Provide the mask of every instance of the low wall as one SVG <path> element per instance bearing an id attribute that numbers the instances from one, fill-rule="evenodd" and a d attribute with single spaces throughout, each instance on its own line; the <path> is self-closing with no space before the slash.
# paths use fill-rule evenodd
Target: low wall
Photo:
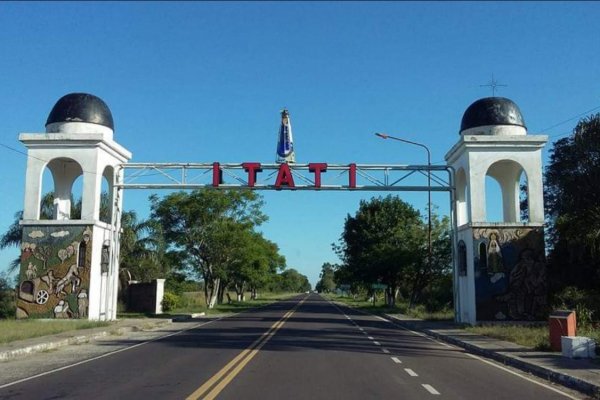
<path id="1" fill-rule="evenodd" d="M 164 294 L 164 279 L 156 279 L 149 283 L 130 283 L 127 290 L 127 307 L 128 311 L 137 312 L 158 314 L 162 314 L 162 302 Z"/>

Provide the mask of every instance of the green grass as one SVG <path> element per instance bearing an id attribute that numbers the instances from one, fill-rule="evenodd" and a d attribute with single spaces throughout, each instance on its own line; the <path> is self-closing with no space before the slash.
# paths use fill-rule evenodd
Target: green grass
<path id="1" fill-rule="evenodd" d="M 541 326 L 500 324 L 498 325 L 491 325 L 469 326 L 463 328 L 472 333 L 487 336 L 521 345 L 533 349 L 540 351 L 550 351 L 549 333 L 549 329 L 547 325 Z"/>
<path id="2" fill-rule="evenodd" d="M 212 315 L 243 312 L 241 311 L 263 306 L 297 295 L 297 293 L 281 293 L 259 292 L 258 300 L 250 300 L 250 293 L 246 293 L 246 300 L 242 302 L 235 301 L 236 296 L 234 292 L 230 292 L 231 299 L 234 300 L 230 303 L 218 304 L 212 309 L 207 309 L 203 292 L 184 292 L 180 297 L 180 304 L 174 309 L 162 314 L 152 314 L 129 312 L 119 312 L 117 318 L 167 318 L 176 317 L 183 314 L 204 313 L 207 315 Z"/>
<path id="3" fill-rule="evenodd" d="M 463 328 L 470 332 L 503 340 L 518 344 L 539 351 L 550 351 L 549 330 L 546 324 L 542 326 L 536 325 L 521 325 L 497 324 L 498 325 L 463 326 Z M 380 314 L 385 313 L 389 314 L 400 313 L 415 318 L 430 321 L 452 321 L 454 318 L 454 312 L 450 309 L 432 312 L 426 310 L 422 305 L 418 305 L 412 309 L 408 309 L 408 304 L 400 302 L 394 307 L 389 307 L 385 305 L 381 299 L 377 300 L 375 305 L 362 297 L 358 297 L 354 299 L 350 297 L 344 297 L 332 294 L 321 294 L 325 297 L 331 300 L 343 303 L 351 307 L 360 309 L 373 314 Z M 597 350 L 600 351 L 600 327 L 580 326 L 577 330 L 577 335 L 582 336 L 589 337 L 595 340 L 597 344 Z"/>
<path id="4" fill-rule="evenodd" d="M 5 344 L 15 341 L 56 334 L 68 331 L 108 326 L 111 322 L 98 321 L 76 320 L 50 320 L 29 319 L 25 320 L 0 320 L 0 344 Z"/>
<path id="5" fill-rule="evenodd" d="M 397 302 L 395 307 L 390 307 L 384 304 L 382 299 L 376 299 L 375 305 L 363 297 L 352 298 L 340 296 L 333 294 L 321 294 L 325 297 L 331 300 L 343 303 L 351 307 L 360 309 L 373 314 L 381 314 L 385 313 L 390 314 L 403 314 L 415 318 L 431 321 L 446 321 L 454 319 L 454 315 L 453 310 L 447 309 L 435 311 L 428 311 L 423 305 L 418 305 L 409 310 L 408 303 L 401 302 Z"/>
<path id="6" fill-rule="evenodd" d="M 74 320 L 56 320 L 24 319 L 22 320 L 0 320 L 0 344 L 6 344 L 16 341 L 57 334 L 62 332 L 92 328 L 109 326 L 113 323 L 102 321 Z M 256 300 L 248 300 L 244 302 L 240 302 L 234 301 L 230 304 L 217 305 L 214 309 L 207 310 L 204 304 L 203 296 L 200 292 L 202 300 L 194 300 L 188 303 L 185 307 L 181 307 L 171 312 L 160 315 L 155 315 L 140 313 L 136 313 L 122 312 L 118 314 L 117 318 L 167 318 L 181 314 L 186 314 L 200 312 L 205 312 L 208 314 L 214 314 L 237 313 L 245 310 L 262 306 L 294 296 L 294 293 L 259 293 L 259 298 Z"/>
<path id="7" fill-rule="evenodd" d="M 294 293 L 259 293 L 257 300 L 250 300 L 250 294 L 246 293 L 246 300 L 242 302 L 235 301 L 236 296 L 235 293 L 230 293 L 232 303 L 217 304 L 213 309 L 207 309 L 204 299 L 204 294 L 201 292 L 192 292 L 183 294 L 181 306 L 171 311 L 172 314 L 193 313 L 199 313 L 204 312 L 209 315 L 228 313 L 235 313 L 273 303 L 295 295 Z"/>
<path id="8" fill-rule="evenodd" d="M 464 328 L 470 332 L 503 340 L 518 344 L 539 351 L 551 351 L 549 335 L 549 329 L 547 324 L 539 326 L 502 324 L 496 325 L 483 325 L 470 327 L 468 326 Z M 587 337 L 594 339 L 597 344 L 600 343 L 600 329 L 589 327 L 577 328 L 577 335 Z"/>

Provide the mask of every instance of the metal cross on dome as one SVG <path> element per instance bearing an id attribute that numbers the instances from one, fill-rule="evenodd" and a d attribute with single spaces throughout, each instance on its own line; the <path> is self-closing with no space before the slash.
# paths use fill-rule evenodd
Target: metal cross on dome
<path id="1" fill-rule="evenodd" d="M 509 85 L 503 84 L 499 84 L 497 80 L 494 79 L 494 75 L 492 73 L 492 77 L 491 80 L 488 84 L 484 85 L 480 85 L 480 87 L 490 87 L 492 90 L 492 95 L 495 96 L 496 91 L 498 87 L 506 87 Z"/>

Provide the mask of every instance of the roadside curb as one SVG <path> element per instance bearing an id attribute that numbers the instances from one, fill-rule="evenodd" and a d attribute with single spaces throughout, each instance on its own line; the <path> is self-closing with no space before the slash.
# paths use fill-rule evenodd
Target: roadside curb
<path id="1" fill-rule="evenodd" d="M 128 326 L 111 326 L 99 328 L 90 328 L 86 334 L 86 330 L 65 332 L 54 335 L 44 336 L 11 343 L 4 345 L 0 345 L 0 362 L 6 361 L 32 354 L 47 351 L 51 351 L 66 346 L 86 343 L 106 337 L 111 336 L 119 336 L 131 332 L 156 329 L 162 326 L 180 322 L 191 322 L 197 318 L 206 318 L 206 317 L 218 319 L 231 317 L 252 310 L 260 309 L 271 305 L 278 301 L 274 301 L 269 303 L 234 313 L 228 313 L 211 315 L 207 315 L 203 312 L 178 315 L 173 317 L 156 320 L 148 319 L 137 321 Z M 127 319 L 122 319 L 123 323 L 127 323 Z M 79 332 L 75 336 L 73 332 Z"/>
<path id="2" fill-rule="evenodd" d="M 119 336 L 131 332 L 135 332 L 147 329 L 155 329 L 171 323 L 173 323 L 169 320 L 161 320 L 163 321 L 151 323 L 151 327 L 142 327 L 137 325 L 116 327 L 95 328 L 93 331 L 72 336 L 59 338 L 52 338 L 47 342 L 31 344 L 25 344 L 20 347 L 7 350 L 0 350 L 0 361 L 6 361 L 30 354 L 41 352 L 54 350 L 64 346 L 83 344 L 95 340 L 110 336 Z M 65 336 L 70 334 L 66 332 L 56 336 Z M 34 340 L 43 340 L 44 337 L 31 339 Z M 14 345 L 19 346 L 19 342 Z"/>
<path id="3" fill-rule="evenodd" d="M 481 347 L 431 329 L 417 327 L 417 324 L 402 320 L 388 314 L 382 314 L 387 318 L 406 328 L 424 333 L 430 336 L 465 349 L 471 352 L 502 363 L 522 370 L 544 379 L 551 381 L 594 397 L 595 398 L 600 398 L 600 384 L 593 383 L 546 367 L 527 362 L 517 357 L 500 352 L 487 349 Z"/>
<path id="4" fill-rule="evenodd" d="M 206 312 L 202 312 L 200 313 L 196 313 L 180 315 L 172 318 L 172 322 L 178 322 L 189 321 L 189 320 L 197 318 L 206 316 Z"/>

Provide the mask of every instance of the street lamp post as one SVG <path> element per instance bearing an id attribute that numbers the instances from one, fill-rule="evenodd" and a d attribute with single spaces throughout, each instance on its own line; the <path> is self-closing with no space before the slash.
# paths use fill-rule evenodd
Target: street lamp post
<path id="1" fill-rule="evenodd" d="M 427 178 L 428 176 L 428 266 L 431 267 L 432 249 L 431 236 L 432 232 L 431 211 L 431 156 L 429 148 L 426 145 L 408 140 L 396 137 L 383 133 L 375 133 L 375 135 L 383 139 L 391 139 L 414 145 L 421 147 L 425 149 L 427 153 L 428 167 Z"/>

